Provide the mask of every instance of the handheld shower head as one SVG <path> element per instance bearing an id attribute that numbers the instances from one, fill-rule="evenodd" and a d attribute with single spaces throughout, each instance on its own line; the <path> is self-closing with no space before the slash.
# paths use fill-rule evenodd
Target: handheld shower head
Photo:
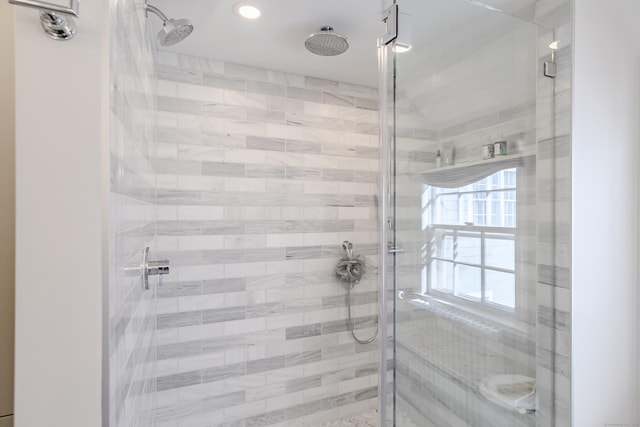
<path id="1" fill-rule="evenodd" d="M 163 23 L 163 27 L 159 32 L 157 36 L 158 42 L 163 46 L 171 46 L 187 38 L 193 31 L 194 27 L 188 19 L 170 19 L 156 7 L 145 3 L 145 11 L 153 13 L 162 19 Z"/>

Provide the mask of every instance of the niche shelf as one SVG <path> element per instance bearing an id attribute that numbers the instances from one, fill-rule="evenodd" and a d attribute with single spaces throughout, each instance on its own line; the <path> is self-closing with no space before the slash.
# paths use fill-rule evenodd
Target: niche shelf
<path id="1" fill-rule="evenodd" d="M 535 155 L 534 146 L 530 149 L 522 152 L 495 157 L 491 159 L 481 160 L 471 160 L 449 166 L 445 166 L 427 171 L 421 174 L 422 180 L 424 183 L 437 186 L 454 187 L 459 187 L 461 182 L 474 182 L 490 175 L 503 169 L 521 166 L 526 162 L 535 161 Z"/>

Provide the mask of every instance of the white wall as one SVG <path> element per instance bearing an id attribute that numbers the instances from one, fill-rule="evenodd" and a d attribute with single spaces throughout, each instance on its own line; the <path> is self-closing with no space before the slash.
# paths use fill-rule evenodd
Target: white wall
<path id="1" fill-rule="evenodd" d="M 600 427 L 604 425 L 630 425 L 637 422 L 638 392 L 637 388 L 638 340 L 637 312 L 638 216 L 638 138 L 639 100 L 638 91 L 640 50 L 635 42 L 640 27 L 626 24 L 626 16 L 639 16 L 640 9 L 634 0 L 608 0 L 605 7 L 601 0 L 575 0 L 575 22 L 573 140 L 573 282 L 573 425 L 577 427 Z"/>
<path id="2" fill-rule="evenodd" d="M 16 375 L 15 400 L 16 426 L 96 427 L 101 425 L 102 311 L 102 289 L 103 201 L 108 174 L 104 165 L 108 148 L 106 131 L 108 52 L 106 41 L 108 18 L 108 1 L 82 3 L 78 35 L 71 41 L 61 42 L 48 39 L 40 28 L 37 11 L 16 7 L 16 217 Z"/>
<path id="3" fill-rule="evenodd" d="M 0 2 L 0 63 L 4 64 L 0 68 L 0 126 L 0 426 L 5 427 L 13 425 L 10 415 L 13 411 L 14 317 L 14 266 L 15 262 L 14 251 L 14 229 L 15 214 L 14 190 L 15 150 L 14 101 L 14 16 L 12 7 L 6 2 Z"/>

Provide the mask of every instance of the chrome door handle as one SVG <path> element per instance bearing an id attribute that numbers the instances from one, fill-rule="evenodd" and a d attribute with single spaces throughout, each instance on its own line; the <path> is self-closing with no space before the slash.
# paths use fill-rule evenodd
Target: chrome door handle
<path id="1" fill-rule="evenodd" d="M 387 248 L 387 252 L 390 254 L 399 254 L 404 252 L 404 248 L 392 244 L 392 242 L 388 242 Z"/>
<path id="2" fill-rule="evenodd" d="M 143 252 L 141 270 L 142 268 L 143 281 L 143 285 L 145 290 L 149 290 L 149 276 L 156 275 L 165 275 L 170 273 L 170 260 L 163 260 L 149 261 L 149 247 L 145 247 Z"/>

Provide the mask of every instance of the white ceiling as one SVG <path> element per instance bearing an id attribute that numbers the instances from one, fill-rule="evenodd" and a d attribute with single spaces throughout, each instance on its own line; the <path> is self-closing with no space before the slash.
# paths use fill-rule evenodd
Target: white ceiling
<path id="1" fill-rule="evenodd" d="M 168 49 L 181 53 L 374 87 L 378 84 L 376 42 L 385 29 L 380 19 L 380 12 L 390 0 L 249 0 L 262 9 L 263 15 L 256 21 L 245 20 L 232 12 L 237 0 L 149 0 L 172 18 L 190 18 L 196 28 L 190 38 Z M 521 33 L 523 28 L 531 27 L 536 0 L 416 0 L 399 0 L 400 10 L 411 15 L 413 51 L 398 58 L 400 93 L 409 98 L 436 127 L 491 107 L 505 108 L 521 102 L 526 91 L 510 90 L 519 87 L 518 74 L 531 65 L 530 56 L 518 54 L 527 45 L 510 43 L 511 35 Z M 328 24 L 349 38 L 351 48 L 345 53 L 335 57 L 322 57 L 309 53 L 304 46 L 305 37 Z M 466 95 L 466 103 L 450 101 Z M 507 14 L 490 11 L 491 7 L 503 10 Z M 160 28 L 159 20 L 154 20 L 156 27 Z M 468 96 L 474 92 L 486 95 Z"/>
<path id="2" fill-rule="evenodd" d="M 149 0 L 171 18 L 189 18 L 195 26 L 194 32 L 189 38 L 169 49 L 182 53 L 289 72 L 371 86 L 377 86 L 377 59 L 376 40 L 385 29 L 378 16 L 384 2 L 378 0 L 252 0 L 251 3 L 258 5 L 264 14 L 258 19 L 252 22 L 239 17 L 233 12 L 233 6 L 240 0 Z M 336 32 L 347 36 L 351 46 L 346 53 L 333 57 L 321 57 L 308 52 L 303 44 L 309 34 L 318 31 L 325 25 L 332 25 Z"/>

